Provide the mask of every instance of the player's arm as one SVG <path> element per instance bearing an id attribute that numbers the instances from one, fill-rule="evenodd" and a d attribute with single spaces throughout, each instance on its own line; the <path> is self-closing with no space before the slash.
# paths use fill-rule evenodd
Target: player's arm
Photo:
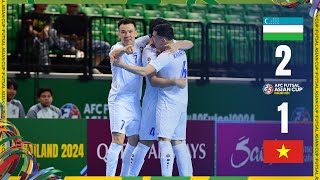
<path id="1" fill-rule="evenodd" d="M 177 41 L 173 42 L 175 43 L 171 43 L 167 45 L 165 45 L 169 47 L 169 51 L 174 52 L 176 52 L 178 49 L 185 50 L 191 49 L 193 46 L 194 45 L 192 41 L 186 40 L 181 40 Z"/>
<path id="2" fill-rule="evenodd" d="M 139 66 L 135 66 L 124 63 L 121 58 L 117 59 L 114 59 L 113 64 L 118 67 L 120 67 L 132 73 L 137 74 L 142 76 L 146 76 L 154 72 L 155 72 L 155 68 L 152 65 L 148 64 L 147 66 L 143 67 Z"/>
<path id="3" fill-rule="evenodd" d="M 110 54 L 110 58 L 113 59 L 117 59 L 125 53 L 129 54 L 133 53 L 134 49 L 135 48 L 131 45 L 128 45 L 128 46 L 120 48 L 113 49 L 111 53 Z"/>
<path id="4" fill-rule="evenodd" d="M 163 78 L 157 76 L 156 72 L 153 72 L 147 76 L 150 82 L 153 87 L 158 87 L 162 88 L 172 86 L 178 86 L 178 87 L 183 89 L 186 85 L 187 84 L 187 80 L 186 78 L 176 79 L 172 80 Z"/>
<path id="5" fill-rule="evenodd" d="M 192 48 L 194 44 L 193 43 L 192 41 L 186 40 L 181 40 L 177 41 L 173 44 L 175 45 L 179 48 L 177 49 L 187 50 Z"/>

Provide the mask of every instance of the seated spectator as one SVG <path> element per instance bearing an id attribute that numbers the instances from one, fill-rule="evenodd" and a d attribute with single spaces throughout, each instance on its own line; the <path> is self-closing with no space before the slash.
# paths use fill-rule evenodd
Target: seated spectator
<path id="1" fill-rule="evenodd" d="M 38 59 L 39 65 L 50 65 L 49 52 L 49 48 L 53 47 L 57 47 L 61 50 L 76 54 L 76 57 L 79 58 L 83 56 L 83 52 L 79 51 L 66 40 L 57 36 L 57 31 L 51 27 L 51 18 L 49 14 L 45 14 L 44 12 L 47 8 L 47 4 L 35 4 L 33 11 L 27 13 L 24 18 L 24 22 L 26 26 L 26 31 L 32 36 L 33 42 L 33 51 Z"/>
<path id="2" fill-rule="evenodd" d="M 14 99 L 17 92 L 18 86 L 18 84 L 13 80 L 8 80 L 7 83 L 7 118 L 25 118 L 25 112 L 22 103 L 18 100 Z"/>
<path id="3" fill-rule="evenodd" d="M 79 4 L 66 4 L 66 11 L 65 15 L 60 16 L 56 19 L 55 23 L 55 27 L 59 35 L 67 40 L 71 44 L 80 50 L 84 51 L 85 45 L 85 38 L 87 33 L 87 40 L 88 38 L 89 30 L 88 32 L 89 21 L 87 17 L 84 13 L 79 12 Z M 110 44 L 106 42 L 102 41 L 94 40 L 92 43 L 92 48 L 94 56 L 93 61 L 93 67 L 97 67 L 102 62 L 104 58 L 108 57 L 110 49 Z M 98 69 L 94 68 L 93 73 L 99 74 L 101 73 Z"/>
<path id="4" fill-rule="evenodd" d="M 39 103 L 35 105 L 32 106 L 29 110 L 27 114 L 27 118 L 61 118 L 61 113 L 60 109 L 52 105 L 53 97 L 53 93 L 51 89 L 49 88 L 40 88 L 37 94 L 37 96 Z"/>

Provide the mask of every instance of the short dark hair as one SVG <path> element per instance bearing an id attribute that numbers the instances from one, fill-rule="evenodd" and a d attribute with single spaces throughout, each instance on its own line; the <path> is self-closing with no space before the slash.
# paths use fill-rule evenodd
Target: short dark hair
<path id="1" fill-rule="evenodd" d="M 149 28 L 149 33 L 152 34 L 153 33 L 153 29 L 158 25 L 168 23 L 166 24 L 170 24 L 168 21 L 162 18 L 155 18 L 157 19 L 153 19 L 150 21 Z"/>
<path id="2" fill-rule="evenodd" d="M 168 40 L 172 40 L 174 38 L 174 34 L 173 29 L 170 24 L 159 24 L 161 25 L 157 25 L 154 29 L 154 31 L 156 31 L 158 36 L 161 36 L 167 39 Z"/>
<path id="3" fill-rule="evenodd" d="M 125 19 L 121 19 L 118 23 L 118 27 L 119 29 L 120 25 L 133 24 L 136 29 L 136 24 L 134 20 L 129 18 L 123 18 Z"/>
<path id="4" fill-rule="evenodd" d="M 51 88 L 40 88 L 37 93 L 37 97 L 40 98 L 41 94 L 47 91 L 50 92 L 51 96 L 53 96 L 53 92 Z"/>
<path id="5" fill-rule="evenodd" d="M 12 85 L 16 91 L 18 89 L 18 85 L 13 79 L 9 79 L 8 81 L 7 79 L 7 89 L 11 87 Z"/>

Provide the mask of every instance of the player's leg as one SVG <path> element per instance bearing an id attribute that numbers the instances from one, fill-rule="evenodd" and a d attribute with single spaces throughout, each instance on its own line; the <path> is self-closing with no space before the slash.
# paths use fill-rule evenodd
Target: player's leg
<path id="1" fill-rule="evenodd" d="M 154 141 L 152 140 L 141 140 L 135 148 L 131 155 L 129 170 L 129 176 L 138 176 L 140 172 L 145 160 L 144 160 L 146 155 L 148 152 Z"/>
<path id="2" fill-rule="evenodd" d="M 193 170 L 191 158 L 189 150 L 185 142 L 186 141 L 176 140 L 172 140 L 171 142 L 173 146 L 173 148 L 175 155 L 178 168 L 179 172 L 179 176 L 192 176 L 193 174 Z"/>
<path id="3" fill-rule="evenodd" d="M 118 162 L 118 157 L 122 149 L 125 137 L 126 128 L 128 117 L 128 113 L 126 113 L 126 110 L 125 103 L 117 102 L 108 102 L 110 118 L 110 129 L 112 133 L 112 142 L 109 147 L 107 155 L 106 164 L 106 176 L 115 176 L 115 174 Z"/>
<path id="4" fill-rule="evenodd" d="M 139 133 L 141 114 L 141 109 L 140 104 L 141 103 L 137 102 L 136 103 L 128 104 L 127 108 L 127 113 L 130 114 L 130 119 L 127 124 L 126 129 L 126 134 L 128 138 L 128 141 L 126 145 L 122 159 L 121 176 L 127 176 L 129 175 L 129 171 L 130 161 L 132 153 L 137 145 L 139 140 Z"/>
<path id="5" fill-rule="evenodd" d="M 158 131 L 159 142 L 158 142 L 160 150 L 160 159 L 162 176 L 172 176 L 173 165 L 174 161 L 174 154 L 173 149 L 171 144 L 171 140 L 174 134 L 174 130 L 175 130 L 178 124 L 178 121 L 180 117 L 180 113 L 177 112 L 174 107 L 171 107 L 164 103 L 165 104 L 158 103 L 157 109 L 156 124 Z"/>
<path id="6" fill-rule="evenodd" d="M 157 140 L 157 132 L 155 126 L 156 128 L 156 107 L 153 103 L 152 105 L 147 104 L 147 105 L 143 104 L 142 111 L 142 115 L 140 125 L 139 136 L 140 140 L 134 151 L 132 152 L 129 170 L 129 176 L 138 176 L 141 169 L 144 163 L 144 160 L 146 155 L 150 148 L 153 144 L 154 140 Z"/>
<path id="7" fill-rule="evenodd" d="M 174 153 L 175 153 L 177 164 L 180 176 L 192 176 L 193 174 L 193 170 L 191 158 L 190 153 L 185 141 L 186 137 L 186 128 L 187 118 L 187 114 L 188 113 L 184 112 L 180 116 L 178 125 L 179 124 L 176 128 L 171 142 L 173 146 Z"/>
<path id="8" fill-rule="evenodd" d="M 161 170 L 162 176 L 172 176 L 173 167 L 174 159 L 174 154 L 171 143 L 170 144 L 170 139 L 159 137 L 159 141 L 158 143 L 160 150 L 160 158 Z"/>
<path id="9" fill-rule="evenodd" d="M 107 155 L 106 166 L 106 176 L 115 176 L 116 171 L 118 162 L 118 157 L 122 149 L 124 140 L 125 138 L 125 134 L 114 132 L 112 134 L 112 142 L 109 147 Z"/>
<path id="10" fill-rule="evenodd" d="M 131 157 L 132 153 L 137 145 L 137 144 L 139 140 L 139 137 L 136 133 L 135 135 L 129 136 L 128 137 L 128 141 L 125 148 L 122 159 L 122 164 L 120 176 L 128 176 L 129 174 L 129 169 Z"/>

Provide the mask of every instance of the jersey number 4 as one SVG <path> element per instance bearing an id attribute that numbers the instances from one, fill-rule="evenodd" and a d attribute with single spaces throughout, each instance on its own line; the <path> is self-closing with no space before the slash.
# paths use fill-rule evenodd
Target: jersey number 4
<path id="1" fill-rule="evenodd" d="M 181 76 L 182 78 L 186 78 L 187 76 L 186 62 L 187 61 L 183 61 L 183 67 L 181 72 Z"/>

